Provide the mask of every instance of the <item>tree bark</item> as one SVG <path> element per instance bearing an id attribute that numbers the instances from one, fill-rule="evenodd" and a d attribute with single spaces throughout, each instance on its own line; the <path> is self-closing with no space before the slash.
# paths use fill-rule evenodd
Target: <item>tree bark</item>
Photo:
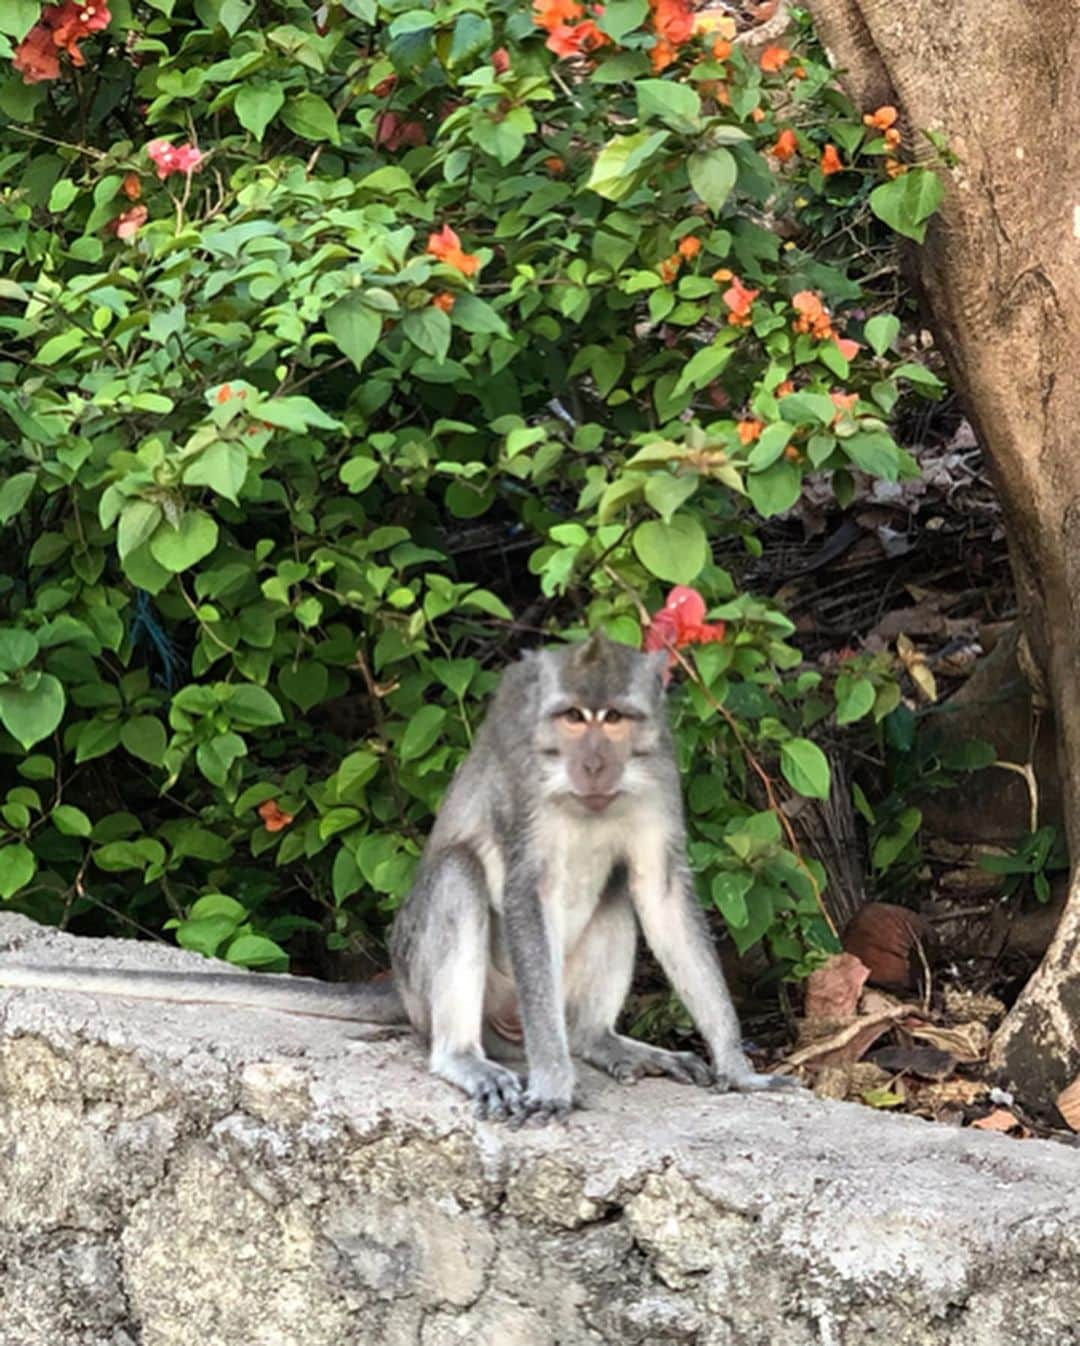
<path id="1" fill-rule="evenodd" d="M 945 203 L 911 261 L 951 373 L 987 451 L 1002 503 L 1025 633 L 1055 713 L 1073 876 L 1069 900 L 1045 959 L 994 1039 L 992 1058 L 1028 1105 L 1045 1108 L 1080 1071 L 1080 674 L 1080 353 L 1080 163 L 1080 3 L 1076 0 L 960 0 L 946 7 L 934 0 L 808 0 L 813 19 L 848 91 L 865 111 L 887 102 L 898 106 L 916 156 L 921 129 L 942 132 L 959 161 L 944 173 Z"/>

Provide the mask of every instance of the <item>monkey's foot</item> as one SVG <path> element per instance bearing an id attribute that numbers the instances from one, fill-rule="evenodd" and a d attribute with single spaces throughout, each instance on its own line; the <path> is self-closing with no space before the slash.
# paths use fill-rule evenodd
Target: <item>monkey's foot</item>
<path id="1" fill-rule="evenodd" d="M 743 1062 L 726 1069 L 718 1069 L 714 1077 L 714 1087 L 719 1092 L 776 1092 L 804 1089 L 802 1082 L 795 1077 L 753 1072 Z"/>
<path id="2" fill-rule="evenodd" d="M 431 1065 L 432 1072 L 460 1088 L 474 1101 L 477 1115 L 483 1119 L 502 1120 L 526 1116 L 523 1085 L 519 1076 L 507 1068 L 489 1060 L 478 1052 L 454 1052 L 432 1056 Z"/>
<path id="3" fill-rule="evenodd" d="M 706 1086 L 712 1082 L 713 1074 L 707 1064 L 694 1053 L 668 1051 L 615 1034 L 609 1033 L 588 1044 L 580 1053 L 582 1059 L 597 1068 L 605 1071 L 623 1083 L 632 1083 L 645 1076 L 667 1076 L 684 1083 Z"/>

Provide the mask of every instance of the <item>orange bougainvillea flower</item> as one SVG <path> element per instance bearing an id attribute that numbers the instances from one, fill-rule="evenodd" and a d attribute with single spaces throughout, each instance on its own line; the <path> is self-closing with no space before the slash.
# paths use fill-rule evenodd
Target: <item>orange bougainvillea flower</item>
<path id="1" fill-rule="evenodd" d="M 665 674 L 665 682 L 670 675 L 670 670 L 678 661 L 674 651 L 692 645 L 722 641 L 725 634 L 724 622 L 708 623 L 704 621 L 706 606 L 704 600 L 696 590 L 682 585 L 671 588 L 663 608 L 653 615 L 643 635 L 642 648 L 646 652 L 668 651 L 668 668 Z"/>
<path id="2" fill-rule="evenodd" d="M 562 58 L 585 55 L 603 45 L 611 43 L 609 39 L 592 20 L 584 20 L 574 25 L 563 24 L 551 30 L 545 44 L 549 49 Z"/>
<path id="3" fill-rule="evenodd" d="M 894 125 L 898 116 L 897 108 L 890 105 L 883 105 L 870 114 L 864 115 L 863 122 L 867 126 L 884 132 Z"/>
<path id="4" fill-rule="evenodd" d="M 807 334 L 818 340 L 826 340 L 834 336 L 830 315 L 819 296 L 814 291 L 801 291 L 793 297 L 792 304 L 799 316 L 793 324 L 793 330 L 802 334 Z"/>
<path id="5" fill-rule="evenodd" d="M 890 128 L 884 132 L 884 141 L 888 149 L 895 149 L 901 142 L 901 133 L 896 128 Z"/>
<path id="6" fill-rule="evenodd" d="M 266 832 L 276 833 L 288 826 L 294 819 L 294 815 L 284 812 L 279 806 L 275 800 L 267 800 L 257 808 L 257 814 L 262 818 Z"/>
<path id="7" fill-rule="evenodd" d="M 650 50 L 650 61 L 654 73 L 659 74 L 678 59 L 678 50 L 671 44 L 661 38 L 654 45 Z"/>
<path id="8" fill-rule="evenodd" d="M 768 46 L 763 51 L 759 59 L 759 63 L 762 70 L 767 73 L 778 73 L 791 58 L 791 51 L 777 46 Z"/>
<path id="9" fill-rule="evenodd" d="M 136 201 L 141 197 L 141 180 L 137 173 L 132 172 L 125 175 L 121 185 L 124 194 L 129 200 Z"/>
<path id="10" fill-rule="evenodd" d="M 750 115 L 752 120 L 755 124 L 759 124 L 765 120 L 766 114 L 761 107 L 754 107 L 751 111 Z"/>
<path id="11" fill-rule="evenodd" d="M 496 74 L 499 75 L 506 73 L 510 70 L 511 66 L 510 56 L 508 51 L 505 47 L 501 47 L 492 52 L 491 63 Z"/>
<path id="12" fill-rule="evenodd" d="M 908 166 L 893 158 L 886 158 L 884 162 L 885 172 L 890 179 L 895 178 L 907 172 Z"/>
<path id="13" fill-rule="evenodd" d="M 730 56 L 733 50 L 733 44 L 726 39 L 722 38 L 713 43 L 711 50 L 711 54 L 714 60 L 721 62 L 727 60 Z"/>
<path id="14" fill-rule="evenodd" d="M 825 146 L 820 162 L 820 169 L 823 175 L 828 176 L 844 170 L 844 165 L 839 156 L 836 146 L 830 143 Z"/>
<path id="15" fill-rule="evenodd" d="M 834 422 L 840 420 L 844 414 L 852 412 L 858 401 L 858 393 L 851 393 L 831 392 L 830 398 L 838 410 Z"/>
<path id="16" fill-rule="evenodd" d="M 745 287 L 738 277 L 732 276 L 731 286 L 723 293 L 722 298 L 730 311 L 729 320 L 735 319 L 737 323 L 748 322 L 751 309 L 753 302 L 761 291 Z"/>
<path id="17" fill-rule="evenodd" d="M 542 161 L 545 168 L 553 175 L 560 175 L 565 172 L 566 168 L 565 160 L 558 156 L 549 156 Z"/>
<path id="18" fill-rule="evenodd" d="M 795 391 L 795 386 L 792 380 L 787 379 L 777 386 L 774 396 L 778 399 L 785 397 Z"/>
<path id="19" fill-rule="evenodd" d="M 429 236 L 426 252 L 442 262 L 456 269 L 466 276 L 472 276 L 480 267 L 480 260 L 477 256 L 468 254 L 462 249 L 459 237 L 449 225 L 444 225 L 440 231 Z"/>
<path id="20" fill-rule="evenodd" d="M 758 439 L 764 427 L 761 421 L 750 419 L 739 421 L 736 427 L 737 434 L 741 444 L 746 446 Z"/>
<path id="21" fill-rule="evenodd" d="M 796 134 L 792 128 L 786 128 L 779 133 L 776 141 L 770 148 L 768 152 L 780 162 L 787 162 L 797 153 L 798 147 Z"/>
<path id="22" fill-rule="evenodd" d="M 453 307 L 455 302 L 455 297 L 450 291 L 443 291 L 435 295 L 432 300 L 432 305 L 445 313 L 449 314 Z"/>
<path id="23" fill-rule="evenodd" d="M 695 25 L 694 13 L 689 0 L 649 0 L 653 27 L 659 36 L 678 48 L 687 42 L 693 34 Z"/>
<path id="24" fill-rule="evenodd" d="M 728 268 L 721 268 L 712 273 L 711 279 L 718 283 L 727 283 L 734 279 L 733 273 Z"/>
<path id="25" fill-rule="evenodd" d="M 670 284 L 677 276 L 683 259 L 676 253 L 660 263 L 657 269 L 663 284 Z"/>
<path id="26" fill-rule="evenodd" d="M 690 260 L 697 256 L 702 247 L 701 240 L 691 235 L 682 238 L 677 245 L 677 252 L 685 259 Z"/>
<path id="27" fill-rule="evenodd" d="M 584 13 L 583 7 L 575 0 L 535 0 L 533 7 L 534 23 L 550 32 L 561 26 L 580 19 Z"/>
<path id="28" fill-rule="evenodd" d="M 851 339 L 834 336 L 834 341 L 836 346 L 844 358 L 849 361 L 853 359 L 861 348 L 861 344 Z"/>

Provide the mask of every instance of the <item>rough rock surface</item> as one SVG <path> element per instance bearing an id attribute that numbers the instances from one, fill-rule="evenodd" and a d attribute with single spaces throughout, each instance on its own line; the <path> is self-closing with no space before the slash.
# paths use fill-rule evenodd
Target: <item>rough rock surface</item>
<path id="1" fill-rule="evenodd" d="M 624 1088 L 587 1071 L 583 1081 L 588 1107 L 563 1128 L 517 1132 L 476 1121 L 454 1090 L 428 1077 L 415 1043 L 359 1041 L 350 1026 L 276 1015 L 22 991 L 0 994 L 0 1346 L 570 1346 L 608 1342 L 626 1346 L 853 1346 L 857 1343 L 1060 1346 L 1080 1340 L 1080 1156 L 1066 1147 L 953 1130 L 806 1097 L 720 1097 L 661 1081 Z M 163 948 L 73 939 L 0 916 L 0 957 L 199 969 L 200 960 Z"/>

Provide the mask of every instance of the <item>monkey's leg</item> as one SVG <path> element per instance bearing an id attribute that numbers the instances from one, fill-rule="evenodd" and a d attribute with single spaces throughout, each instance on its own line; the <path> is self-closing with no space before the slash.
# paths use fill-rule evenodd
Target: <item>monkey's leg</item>
<path id="1" fill-rule="evenodd" d="M 625 1001 L 632 978 L 636 948 L 636 921 L 631 903 L 624 894 L 608 894 L 597 909 L 567 961 L 565 979 L 572 1051 L 587 1063 L 609 1074 L 623 1083 L 631 1083 L 644 1076 L 668 1076 L 685 1083 L 708 1085 L 713 1077 L 709 1067 L 695 1053 L 670 1051 L 636 1041 L 615 1032 L 614 1025 Z"/>
<path id="2" fill-rule="evenodd" d="M 646 939 L 708 1045 L 713 1060 L 715 1085 L 721 1090 L 754 1091 L 800 1087 L 796 1079 L 753 1071 L 742 1050 L 738 1021 L 713 943 L 695 896 L 690 876 L 680 864 L 667 874 L 657 869 L 634 876 L 633 899 Z"/>
<path id="3" fill-rule="evenodd" d="M 402 911 L 394 934 L 395 972 L 415 1028 L 430 1039 L 430 1070 L 461 1089 L 475 1101 L 479 1115 L 496 1119 L 519 1115 L 522 1109 L 522 1085 L 517 1075 L 486 1057 L 481 1046 L 483 1006 L 489 945 L 489 895 L 482 865 L 473 852 L 462 846 L 446 851 L 421 878 Z"/>

